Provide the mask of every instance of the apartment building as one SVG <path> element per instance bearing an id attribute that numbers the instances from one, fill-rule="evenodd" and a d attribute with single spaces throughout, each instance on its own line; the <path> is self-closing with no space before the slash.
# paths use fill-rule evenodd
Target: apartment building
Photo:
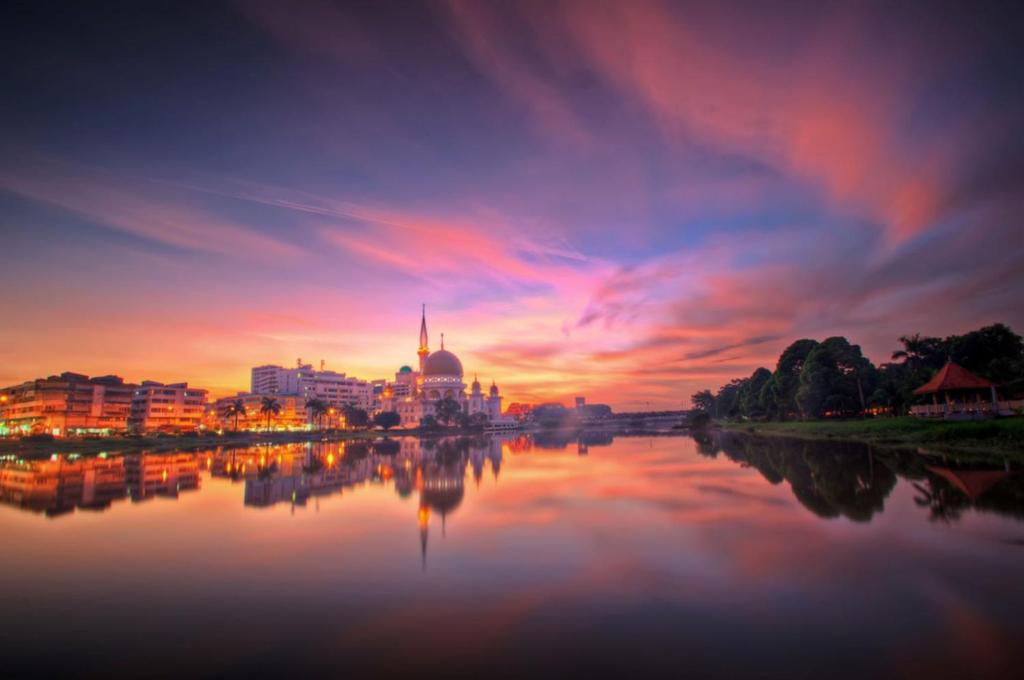
<path id="1" fill-rule="evenodd" d="M 136 433 L 159 432 L 175 432 L 203 429 L 207 400 L 207 390 L 189 387 L 186 382 L 169 384 L 152 381 L 145 381 L 133 391 L 128 425 L 129 430 Z"/>
<path id="2" fill-rule="evenodd" d="M 322 369 L 317 370 L 311 364 L 300 364 L 293 368 L 270 365 L 254 367 L 251 373 L 251 393 L 257 395 L 294 395 L 306 399 L 320 399 L 333 406 L 342 406 L 350 404 L 372 412 L 374 404 L 374 389 L 371 383 L 345 374 Z"/>
<path id="3" fill-rule="evenodd" d="M 126 430 L 134 391 L 138 385 L 127 383 L 120 377 L 111 375 L 91 378 L 83 374 L 64 372 L 59 375 L 42 378 L 0 389 L 0 436 L 11 434 L 50 434 L 57 436 L 118 433 Z"/>

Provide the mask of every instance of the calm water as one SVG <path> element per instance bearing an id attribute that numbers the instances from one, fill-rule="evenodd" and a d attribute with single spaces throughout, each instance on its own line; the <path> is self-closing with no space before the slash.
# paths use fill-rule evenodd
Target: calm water
<path id="1" fill-rule="evenodd" d="M 0 676 L 300 675 L 357 676 L 402 674 L 635 676 L 647 672 L 688 676 L 997 677 L 1016 674 L 1024 660 L 1024 475 L 997 465 L 986 469 L 845 445 L 814 445 L 717 437 L 700 442 L 684 437 L 574 439 L 395 440 L 379 446 L 322 444 L 7 465 L 0 480 L 3 577 L 0 581 Z"/>

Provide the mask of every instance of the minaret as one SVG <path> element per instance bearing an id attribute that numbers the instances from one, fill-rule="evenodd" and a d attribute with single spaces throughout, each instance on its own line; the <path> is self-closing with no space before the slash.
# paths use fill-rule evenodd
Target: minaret
<path id="1" fill-rule="evenodd" d="M 428 345 L 428 335 L 425 316 L 425 303 L 423 307 L 420 333 L 419 338 L 419 347 L 417 353 L 419 357 L 419 366 L 420 374 L 422 375 L 424 369 L 425 361 L 430 352 Z"/>

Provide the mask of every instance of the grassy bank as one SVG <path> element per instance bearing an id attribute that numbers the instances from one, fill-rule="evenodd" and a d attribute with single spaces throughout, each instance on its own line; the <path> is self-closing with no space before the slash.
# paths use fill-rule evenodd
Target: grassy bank
<path id="1" fill-rule="evenodd" d="M 844 421 L 782 422 L 752 423 L 722 423 L 722 429 L 754 433 L 762 435 L 821 440 L 847 440 L 860 441 L 878 445 L 915 446 L 939 451 L 981 453 L 1008 455 L 1024 460 L 1024 417 L 1005 418 L 986 421 L 935 421 L 907 417 Z"/>

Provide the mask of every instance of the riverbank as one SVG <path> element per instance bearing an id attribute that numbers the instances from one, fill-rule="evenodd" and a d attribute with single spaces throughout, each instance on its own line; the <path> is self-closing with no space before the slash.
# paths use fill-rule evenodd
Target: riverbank
<path id="1" fill-rule="evenodd" d="M 721 423 L 722 429 L 753 434 L 815 440 L 839 440 L 858 441 L 881 446 L 913 446 L 941 452 L 956 453 L 996 454 L 1024 461 L 1024 417 L 1005 418 L 986 421 L 955 421 L 927 420 L 909 417 L 843 421 Z"/>
<path id="2" fill-rule="evenodd" d="M 73 453 L 84 455 L 133 453 L 143 451 L 151 453 L 167 453 L 177 451 L 193 451 L 218 447 L 239 448 L 267 444 L 274 445 L 315 441 L 340 441 L 374 439 L 385 436 L 395 436 L 421 435 L 426 434 L 417 430 L 385 431 L 347 431 L 333 430 L 320 432 L 247 432 L 199 435 L 171 436 L 80 438 L 55 439 L 41 441 L 29 439 L 0 439 L 0 455 L 13 455 L 25 459 L 35 459 L 47 457 L 53 454 L 68 454 Z"/>

